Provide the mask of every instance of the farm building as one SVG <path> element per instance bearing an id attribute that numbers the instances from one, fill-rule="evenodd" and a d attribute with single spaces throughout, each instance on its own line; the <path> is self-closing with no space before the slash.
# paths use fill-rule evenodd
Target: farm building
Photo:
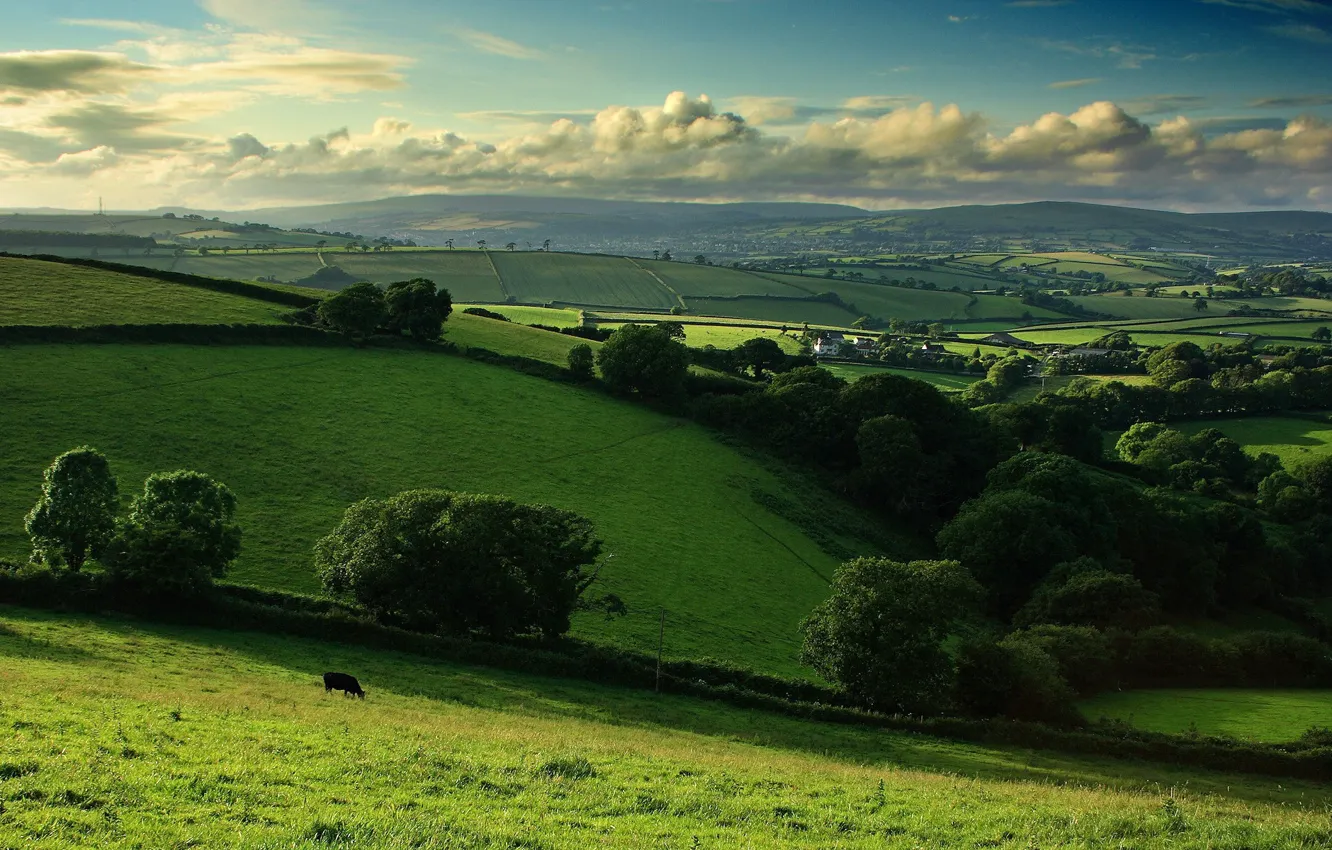
<path id="1" fill-rule="evenodd" d="M 939 357 L 947 353 L 947 349 L 943 344 L 925 341 L 919 350 L 919 354 L 924 358 L 931 359 Z"/>
<path id="2" fill-rule="evenodd" d="M 839 332 L 826 332 L 819 335 L 813 345 L 812 351 L 815 356 L 836 356 L 839 352 L 841 345 L 847 341 L 845 335 Z"/>
<path id="3" fill-rule="evenodd" d="M 1228 331 L 1222 331 L 1218 334 L 1223 337 L 1242 339 L 1246 339 L 1254 335 L 1248 332 Z"/>
<path id="4" fill-rule="evenodd" d="M 987 344 L 1021 348 L 1029 348 L 1033 347 L 1031 343 L 1025 340 L 1020 339 L 1008 333 L 1002 332 L 991 334 L 980 341 Z"/>

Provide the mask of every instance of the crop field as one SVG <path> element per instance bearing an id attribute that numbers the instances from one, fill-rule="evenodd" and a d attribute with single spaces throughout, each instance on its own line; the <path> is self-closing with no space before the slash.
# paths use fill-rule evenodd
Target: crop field
<path id="1" fill-rule="evenodd" d="M 522 675 L 286 637 L 153 625 L 112 618 L 77 618 L 0 608 L 0 676 L 5 681 L 2 828 L 13 846 L 127 848 L 150 847 L 244 848 L 353 846 L 385 848 L 764 848 L 1064 847 L 1155 846 L 1267 850 L 1316 845 L 1326 837 L 1326 789 L 1309 784 L 963 745 L 925 737 L 799 721 L 695 700 Z M 327 669 L 354 671 L 368 691 L 364 701 L 325 695 L 318 676 Z"/>
<path id="2" fill-rule="evenodd" d="M 234 295 L 126 274 L 28 259 L 0 258 L 0 325 L 180 324 L 185 323 L 228 324 L 277 323 L 279 314 L 292 308 Z"/>
<path id="3" fill-rule="evenodd" d="M 772 295 L 796 298 L 804 297 L 824 290 L 795 286 L 779 281 L 773 276 L 691 263 L 644 260 L 636 260 L 637 265 L 655 275 L 676 292 L 685 297 L 696 296 L 721 297 L 747 295 Z"/>
<path id="4" fill-rule="evenodd" d="M 831 303 L 809 300 L 799 300 L 765 297 L 745 297 L 730 299 L 696 298 L 687 299 L 688 308 L 696 315 L 740 318 L 799 327 L 804 324 L 847 327 L 860 316 Z"/>
<path id="5" fill-rule="evenodd" d="M 1307 459 L 1332 454 L 1332 423 L 1319 419 L 1290 416 L 1270 416 L 1220 419 L 1175 423 L 1170 426 L 1189 434 L 1208 428 L 1215 428 L 1241 444 L 1251 453 L 1267 452 L 1278 455 L 1287 467 L 1292 467 Z"/>
<path id="6" fill-rule="evenodd" d="M 474 251 L 431 251 L 425 252 L 396 251 L 386 254 L 358 254 L 342 255 L 330 252 L 325 254 L 325 261 L 331 265 L 336 264 L 355 277 L 380 284 L 420 277 L 433 280 L 437 285 L 448 289 L 455 300 L 471 302 L 504 301 L 505 294 L 484 253 Z"/>
<path id="7" fill-rule="evenodd" d="M 552 253 L 521 253 L 491 252 L 490 256 L 499 272 L 505 290 L 520 302 L 531 303 L 559 302 L 592 306 L 633 307 L 668 309 L 679 304 L 674 296 L 651 275 L 624 258 Z"/>
<path id="8" fill-rule="evenodd" d="M 553 327 L 578 327 L 581 323 L 580 311 L 571 309 L 535 307 L 503 304 L 477 304 L 455 303 L 455 310 L 460 311 L 469 307 L 480 307 L 505 316 L 515 323 L 532 325 L 537 324 Z"/>
<path id="9" fill-rule="evenodd" d="M 611 558 L 598 587 L 623 597 L 631 614 L 613 621 L 589 615 L 577 620 L 576 633 L 641 649 L 655 649 L 660 609 L 667 608 L 671 651 L 681 656 L 731 659 L 759 669 L 801 675 L 795 660 L 798 621 L 827 594 L 827 580 L 840 558 L 825 553 L 802 529 L 818 527 L 851 552 L 874 552 L 863 537 L 881 538 L 860 514 L 811 495 L 815 485 L 715 441 L 705 429 L 604 395 L 451 356 L 408 351 L 270 347 L 100 346 L 31 345 L 8 348 L 0 382 L 0 556 L 25 557 L 24 515 L 38 497 L 42 471 L 57 454 L 84 443 L 106 452 L 128 498 L 152 471 L 191 468 L 213 475 L 236 492 L 245 542 L 231 578 L 242 583 L 306 592 L 316 591 L 310 549 L 354 501 L 424 486 L 490 493 L 572 509 L 593 520 Z M 572 346 L 576 338 L 476 317 L 448 321 L 446 338 L 510 352 L 525 345 Z M 920 555 L 916 542 L 903 536 L 899 555 Z"/>
<path id="10" fill-rule="evenodd" d="M 1332 690 L 1220 689 L 1164 689 L 1155 690 L 1109 692 L 1083 702 L 1080 708 L 1088 718 L 1107 717 L 1126 721 L 1139 728 L 1154 731 L 1181 733 L 1194 729 L 1205 735 L 1228 735 L 1243 739 L 1267 742 L 1293 741 L 1312 726 L 1328 726 L 1332 711 Z"/>
<path id="11" fill-rule="evenodd" d="M 893 374 L 929 383 L 945 391 L 960 391 L 981 379 L 981 375 L 961 375 L 950 373 L 911 369 L 870 364 L 823 362 L 819 366 L 848 381 L 854 381 L 869 375 L 880 374 Z"/>
<path id="12" fill-rule="evenodd" d="M 935 284 L 939 289 L 948 290 L 955 286 L 964 291 L 993 288 L 1001 283 L 997 278 L 987 275 L 982 268 L 965 266 L 933 266 L 929 269 L 897 268 L 871 265 L 856 269 L 863 272 L 867 280 L 876 280 L 881 276 L 891 280 L 904 280 L 910 278 Z M 810 280 L 818 280 L 813 274 L 804 277 Z"/>

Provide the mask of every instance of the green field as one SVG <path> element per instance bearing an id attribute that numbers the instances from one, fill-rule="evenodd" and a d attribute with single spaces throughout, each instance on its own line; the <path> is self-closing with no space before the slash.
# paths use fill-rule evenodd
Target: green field
<path id="1" fill-rule="evenodd" d="M 755 320 L 798 327 L 804 324 L 847 327 L 860 316 L 831 303 L 767 297 L 745 297 L 728 299 L 691 297 L 685 300 L 691 313 L 703 316 L 716 316 Z"/>
<path id="2" fill-rule="evenodd" d="M 569 351 L 577 345 L 587 344 L 595 350 L 601 346 L 600 342 L 530 327 L 521 324 L 458 313 L 451 317 L 445 325 L 443 337 L 446 341 L 465 346 L 484 348 L 498 353 L 532 358 L 563 367 L 567 365 Z"/>
<path id="3" fill-rule="evenodd" d="M 1304 460 L 1332 453 L 1332 424 L 1323 420 L 1290 416 L 1267 416 L 1174 423 L 1170 426 L 1190 435 L 1206 428 L 1215 428 L 1241 444 L 1252 453 L 1267 452 L 1278 455 L 1287 467 L 1292 467 Z"/>
<path id="4" fill-rule="evenodd" d="M 1083 308 L 1115 317 L 1129 319 L 1151 319 L 1198 318 L 1201 313 L 1194 308 L 1193 299 L 1160 296 L 1153 298 L 1146 297 L 1139 292 L 1131 296 L 1115 294 L 1084 296 L 1073 296 L 1068 299 Z M 1243 302 L 1229 302 L 1218 300 L 1210 300 L 1209 312 L 1220 314 L 1239 306 Z"/>
<path id="5" fill-rule="evenodd" d="M 1082 703 L 1083 714 L 1092 719 L 1104 717 L 1128 721 L 1136 727 L 1153 731 L 1180 733 L 1194 729 L 1204 735 L 1227 735 L 1243 739 L 1270 742 L 1293 741 L 1312 726 L 1327 727 L 1332 721 L 1332 691 L 1320 690 L 1183 689 L 1164 689 L 1105 693 Z"/>
<path id="6" fill-rule="evenodd" d="M 669 291 L 651 275 L 628 260 L 620 257 L 534 252 L 513 253 L 491 252 L 490 257 L 498 270 L 506 292 L 522 303 L 559 303 L 607 307 L 632 307 L 669 309 L 679 303 Z"/>
<path id="7" fill-rule="evenodd" d="M 6 846 L 128 848 L 310 848 L 332 846 L 391 848 L 665 848 L 1168 847 L 1269 850 L 1326 843 L 1328 790 L 1312 784 L 961 745 L 924 737 L 798 721 L 701 701 L 506 673 L 286 637 L 151 625 L 110 618 L 71 618 L 0 607 L 0 678 L 5 684 L 0 827 Z M 324 694 L 318 675 L 329 669 L 354 671 L 369 693 L 363 702 Z"/>
<path id="8" fill-rule="evenodd" d="M 773 295 L 800 298 L 827 290 L 817 287 L 818 281 L 797 280 L 793 286 L 790 282 L 781 282 L 773 276 L 681 262 L 637 260 L 638 265 L 656 275 L 673 290 L 686 297 L 701 296 Z"/>
<path id="9" fill-rule="evenodd" d="M 886 373 L 911 378 L 929 383 L 945 391 L 960 391 L 984 377 L 979 375 L 974 376 L 865 364 L 826 362 L 820 364 L 823 368 L 848 381 L 854 381 L 869 375 Z"/>
<path id="10" fill-rule="evenodd" d="M 0 325 L 191 324 L 230 324 L 277 323 L 281 313 L 290 312 L 293 308 L 224 293 L 127 274 L 28 259 L 0 258 Z"/>
<path id="11" fill-rule="evenodd" d="M 486 304 L 455 304 L 455 310 L 460 311 L 469 307 L 480 307 L 505 316 L 515 323 L 568 328 L 581 326 L 581 311 L 570 309 L 521 306 L 502 304 Z"/>
<path id="12" fill-rule="evenodd" d="M 421 486 L 492 493 L 576 510 L 592 519 L 613 557 L 602 574 L 602 591 L 620 594 L 632 613 L 611 623 L 590 615 L 577 620 L 575 633 L 641 649 L 655 648 L 659 612 L 668 609 L 672 655 L 725 658 L 758 669 L 798 675 L 796 624 L 827 592 L 827 578 L 840 559 L 819 549 L 801 526 L 834 536 L 850 552 L 874 551 L 854 535 L 876 535 L 852 509 L 834 505 L 788 473 L 717 442 L 701 427 L 657 414 L 636 404 L 457 357 L 402 351 L 274 347 L 98 346 L 33 345 L 8 348 L 0 386 L 0 556 L 26 556 L 22 519 L 37 497 L 43 468 L 60 452 L 87 443 L 107 453 L 128 497 L 151 471 L 193 467 L 217 477 L 235 491 L 246 536 L 233 580 L 289 590 L 314 591 L 310 549 L 355 500 Z M 476 317 L 450 319 L 445 338 L 510 352 L 528 345 L 574 345 L 576 338 Z M 781 517 L 755 498 L 783 505 Z"/>

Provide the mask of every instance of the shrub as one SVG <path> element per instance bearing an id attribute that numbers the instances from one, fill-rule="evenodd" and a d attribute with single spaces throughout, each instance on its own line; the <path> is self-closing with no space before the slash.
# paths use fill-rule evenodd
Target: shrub
<path id="1" fill-rule="evenodd" d="M 983 592 L 969 573 L 954 561 L 899 562 L 881 558 L 860 558 L 842 565 L 835 574 L 831 597 L 818 606 L 801 626 L 804 637 L 801 659 L 863 704 L 877 710 L 931 713 L 942 707 L 951 688 L 954 670 L 942 645 L 955 621 L 975 611 Z"/>
<path id="2" fill-rule="evenodd" d="M 350 506 L 339 526 L 315 545 L 315 565 L 324 587 L 332 593 L 350 596 L 381 619 L 424 631 L 455 634 L 478 630 L 499 638 L 534 631 L 548 638 L 566 633 L 576 602 L 592 581 L 581 569 L 597 560 L 601 546 L 589 521 L 570 512 L 543 505 L 523 505 L 497 497 L 436 490 L 407 491 L 385 500 L 367 499 Z"/>
<path id="3" fill-rule="evenodd" d="M 41 496 L 26 518 L 25 528 L 33 544 L 33 560 L 78 571 L 90 554 L 97 558 L 113 534 L 117 504 L 117 485 L 105 456 L 92 447 L 82 446 L 58 456 L 45 471 Z"/>
<path id="4" fill-rule="evenodd" d="M 145 482 L 143 493 L 134 500 L 128 517 L 119 524 L 115 537 L 108 547 L 105 559 L 109 576 L 117 583 L 129 585 L 151 596 L 194 596 L 207 590 L 215 578 L 223 576 L 240 551 L 242 530 L 234 522 L 236 499 L 228 488 L 199 472 L 184 470 L 151 475 Z"/>
<path id="5" fill-rule="evenodd" d="M 580 382 L 587 382 L 592 380 L 594 376 L 594 357 L 591 347 L 586 344 L 580 344 L 570 349 L 567 359 L 568 367 L 571 377 Z"/>
<path id="6" fill-rule="evenodd" d="M 959 646 L 954 701 L 963 712 L 978 717 L 1007 717 L 1011 719 L 1077 725 L 1082 721 L 1075 707 L 1073 691 L 1061 676 L 1057 662 L 1039 644 L 1011 637 L 999 642 L 982 637 L 965 641 Z"/>

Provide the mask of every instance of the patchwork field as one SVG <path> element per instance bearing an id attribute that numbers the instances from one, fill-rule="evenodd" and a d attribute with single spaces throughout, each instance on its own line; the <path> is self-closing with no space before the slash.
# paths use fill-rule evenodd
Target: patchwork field
<path id="1" fill-rule="evenodd" d="M 440 848 L 732 847 L 883 848 L 1006 846 L 1158 846 L 1268 850 L 1317 844 L 1325 839 L 1327 791 L 1315 785 L 960 745 L 934 739 L 793 720 L 692 700 L 505 673 L 284 637 L 149 625 L 109 618 L 69 618 L 0 607 L 0 677 L 7 685 L 0 718 L 8 731 L 0 768 L 5 844 L 45 847 L 311 848 L 333 846 Z M 327 669 L 355 671 L 369 693 L 364 701 L 325 695 L 317 677 Z"/>
<path id="2" fill-rule="evenodd" d="M 506 292 L 520 302 L 531 303 L 555 302 L 604 307 L 638 307 L 668 310 L 679 303 L 669 290 L 649 274 L 625 258 L 567 254 L 490 252 L 490 257 L 498 270 Z"/>
<path id="3" fill-rule="evenodd" d="M 246 539 L 232 578 L 239 582 L 299 591 L 315 591 L 310 549 L 353 501 L 422 486 L 495 493 L 576 510 L 592 519 L 613 557 L 602 574 L 601 590 L 622 596 L 630 615 L 610 622 L 588 615 L 577 620 L 575 633 L 645 650 L 655 649 L 660 609 L 668 610 L 668 652 L 681 657 L 716 657 L 798 676 L 796 624 L 827 592 L 827 580 L 840 558 L 822 550 L 804 529 L 833 537 L 845 553 L 874 551 L 864 537 L 884 537 L 859 515 L 816 495 L 818 489 L 715 440 L 703 428 L 600 395 L 451 356 L 405 351 L 270 347 L 94 346 L 33 345 L 8 348 L 0 382 L 0 556 L 26 556 L 23 516 L 37 498 L 42 471 L 54 456 L 76 445 L 91 444 L 107 454 L 128 498 L 150 472 L 190 467 L 212 474 L 236 492 Z M 520 345 L 574 345 L 576 338 L 473 317 L 448 322 L 448 338 L 510 352 Z M 921 551 L 901 536 L 903 555 Z M 664 534 L 662 529 L 689 529 L 689 534 Z M 565 349 L 549 352 L 559 362 Z"/>
<path id="4" fill-rule="evenodd" d="M 818 301 L 805 301 L 771 297 L 709 298 L 690 297 L 685 301 L 692 313 L 702 316 L 716 316 L 755 320 L 798 327 L 804 324 L 847 327 L 860 316 L 835 304 Z"/>
<path id="5" fill-rule="evenodd" d="M 553 327 L 578 327 L 581 323 L 581 311 L 571 309 L 535 307 L 501 304 L 475 304 L 455 303 L 455 310 L 460 311 L 468 307 L 480 307 L 505 316 L 515 323 Z"/>
<path id="6" fill-rule="evenodd" d="M 278 323 L 278 316 L 292 308 L 239 296 L 103 270 L 28 259 L 0 258 L 0 325 L 180 324 L 185 323 L 224 324 Z"/>
<path id="7" fill-rule="evenodd" d="M 1312 726 L 1327 726 L 1332 715 L 1332 690 L 1163 689 L 1105 693 L 1082 703 L 1081 708 L 1085 716 L 1093 719 L 1104 717 L 1128 721 L 1136 727 L 1153 731 L 1180 733 L 1193 730 L 1206 735 L 1227 735 L 1243 739 L 1270 742 L 1292 741 Z"/>

